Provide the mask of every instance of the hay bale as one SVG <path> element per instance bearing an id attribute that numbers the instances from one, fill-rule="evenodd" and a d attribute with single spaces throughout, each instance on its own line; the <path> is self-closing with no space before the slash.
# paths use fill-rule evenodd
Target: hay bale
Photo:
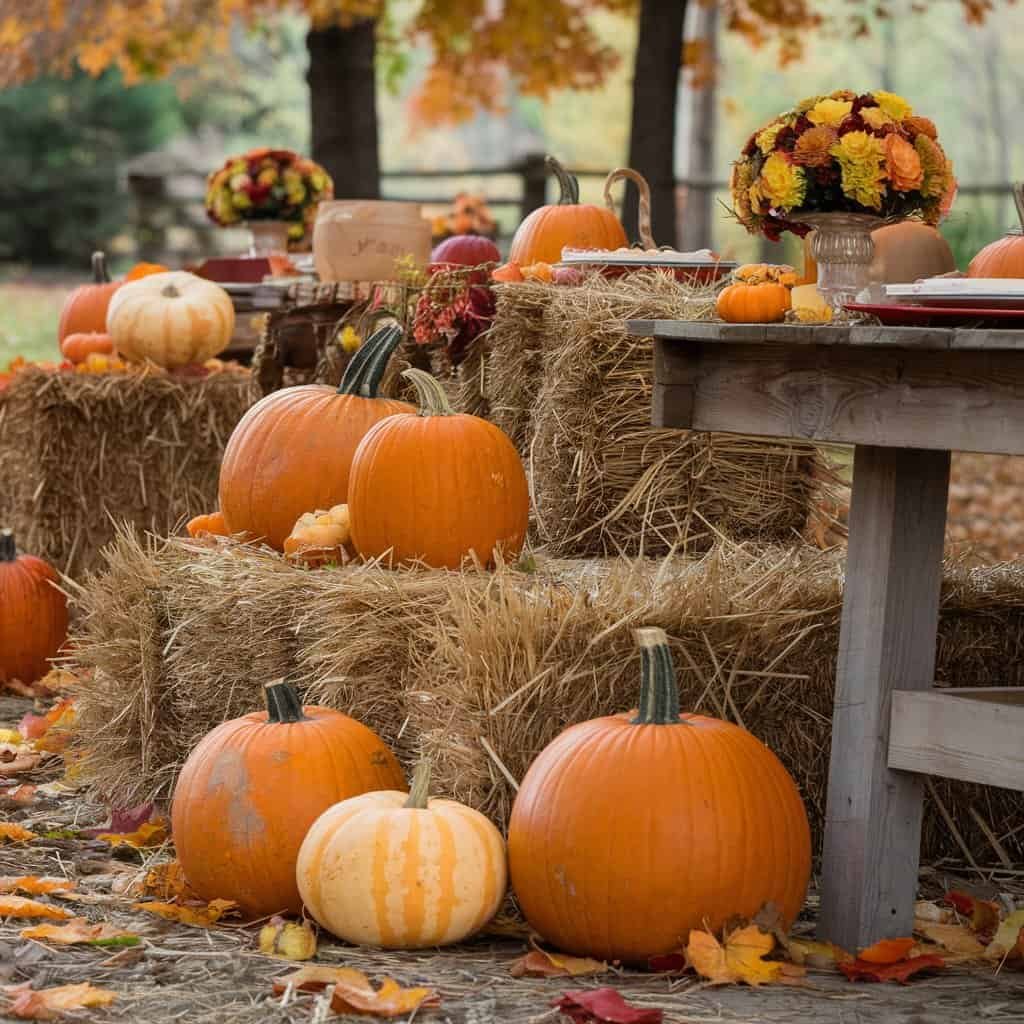
<path id="1" fill-rule="evenodd" d="M 3 511 L 24 549 L 50 561 L 63 572 L 76 577 L 100 564 L 99 551 L 113 537 L 115 521 L 128 521 L 138 529 L 165 535 L 176 530 L 184 519 L 216 507 L 220 461 L 228 437 L 250 403 L 249 372 L 227 372 L 200 378 L 143 374 L 92 375 L 49 372 L 30 367 L 18 374 L 5 391 L 0 428 L 0 461 L 6 486 Z"/>
<path id="2" fill-rule="evenodd" d="M 639 671 L 631 630 L 642 623 L 663 626 L 672 638 L 684 707 L 740 722 L 776 750 L 795 777 L 807 803 L 817 844 L 821 840 L 841 597 L 841 559 L 810 548 L 717 547 L 699 559 L 674 557 L 659 561 L 541 561 L 533 574 L 502 567 L 498 572 L 389 571 L 371 564 L 314 572 L 292 568 L 274 554 L 224 542 L 207 546 L 181 539 L 144 545 L 125 533 L 107 552 L 108 572 L 88 581 L 79 600 L 82 617 L 74 663 L 95 673 L 78 695 L 81 769 L 98 793 L 121 804 L 169 795 L 180 764 L 199 737 L 223 720 L 260 706 L 262 684 L 282 674 L 299 684 L 307 700 L 333 705 L 366 722 L 394 747 L 408 767 L 422 749 L 433 757 L 437 792 L 464 799 L 504 826 L 517 782 L 540 749 L 568 724 L 634 705 Z M 1020 685 L 1024 677 L 1024 565 L 970 570 L 947 566 L 940 634 L 938 678 L 961 685 Z M 1010 856 L 1024 861 L 1024 810 L 1016 793 L 936 779 L 936 791 L 971 855 L 981 863 L 994 860 L 985 828 L 999 837 Z M 923 845 L 927 860 L 964 856 L 959 841 L 929 804 Z"/>

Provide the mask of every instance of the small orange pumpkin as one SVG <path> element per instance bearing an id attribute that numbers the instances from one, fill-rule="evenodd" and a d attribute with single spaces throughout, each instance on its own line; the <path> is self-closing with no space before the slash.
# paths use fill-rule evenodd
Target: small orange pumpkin
<path id="1" fill-rule="evenodd" d="M 222 536 L 230 536 L 231 532 L 221 510 L 212 513 L 202 514 L 192 518 L 186 525 L 186 529 L 189 535 L 194 538 L 205 535 Z"/>
<path id="2" fill-rule="evenodd" d="M 85 362 L 88 356 L 93 353 L 107 355 L 112 354 L 114 350 L 113 341 L 107 333 L 79 333 L 68 334 L 61 342 L 61 351 L 65 358 L 76 365 Z"/>
<path id="3" fill-rule="evenodd" d="M 967 274 L 968 278 L 988 278 L 1011 279 L 1024 278 L 1024 185 L 1018 184 L 1013 186 L 1013 197 L 1021 228 L 1011 230 L 1002 238 L 991 243 L 980 251 L 969 264 Z"/>
<path id="4" fill-rule="evenodd" d="M 153 274 L 169 272 L 169 268 L 161 264 L 144 262 L 140 262 L 133 267 L 125 276 L 125 282 L 133 281 Z"/>
<path id="5" fill-rule="evenodd" d="M 115 292 L 122 286 L 122 282 L 112 282 L 108 273 L 104 252 L 98 251 L 92 254 L 93 283 L 79 286 L 67 298 L 62 309 L 58 327 L 58 341 L 62 342 L 68 335 L 76 333 L 105 333 L 108 307 Z"/>
<path id="6" fill-rule="evenodd" d="M 510 261 L 494 269 L 491 274 L 492 281 L 499 283 L 518 283 L 524 281 L 524 276 L 518 264 Z"/>
<path id="7" fill-rule="evenodd" d="M 724 288 L 718 296 L 716 304 L 717 313 L 722 320 L 732 323 L 770 323 L 782 321 L 791 306 L 791 288 L 798 279 L 792 267 L 763 264 L 747 264 L 734 271 L 734 283 Z"/>
<path id="8" fill-rule="evenodd" d="M 312 567 L 319 567 L 331 562 L 342 563 L 352 556 L 348 548 L 351 538 L 349 512 L 347 504 L 340 504 L 325 512 L 304 513 L 297 521 L 291 533 L 284 542 L 284 553 L 288 558 Z"/>

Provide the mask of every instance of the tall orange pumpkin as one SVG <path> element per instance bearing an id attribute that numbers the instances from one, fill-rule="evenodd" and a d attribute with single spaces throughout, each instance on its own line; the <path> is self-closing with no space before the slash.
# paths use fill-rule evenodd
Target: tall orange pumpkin
<path id="1" fill-rule="evenodd" d="M 408 369 L 403 375 L 417 387 L 421 411 L 393 416 L 375 425 L 364 437 L 352 461 L 348 499 L 353 545 L 364 558 L 388 557 L 393 564 L 425 563 L 430 566 L 456 569 L 472 554 L 482 563 L 491 563 L 497 548 L 505 559 L 514 559 L 521 551 L 528 524 L 529 491 L 521 458 L 509 438 L 495 425 L 472 415 L 455 413 L 438 381 L 422 370 Z"/>
<path id="2" fill-rule="evenodd" d="M 580 204 L 578 180 L 568 173 L 555 158 L 548 156 L 546 160 L 547 167 L 557 177 L 561 196 L 556 204 L 544 206 L 530 213 L 519 226 L 513 238 L 509 258 L 510 262 L 525 266 L 537 263 L 555 264 L 561 260 L 563 247 L 606 250 L 628 246 L 628 239 L 620 222 L 613 211 L 596 205 Z"/>
<path id="3" fill-rule="evenodd" d="M 375 332 L 354 355 L 338 388 L 315 384 L 282 389 L 261 399 L 241 419 L 229 439 L 222 462 L 219 485 L 220 507 L 231 533 L 246 532 L 280 550 L 299 517 L 310 510 L 330 508 L 347 502 L 350 468 L 356 448 L 368 430 L 382 418 L 413 410 L 407 403 L 378 397 L 378 388 L 391 355 L 403 334 L 399 327 L 388 327 Z"/>
<path id="4" fill-rule="evenodd" d="M 302 905 L 295 876 L 298 851 L 311 824 L 334 803 L 371 791 L 403 789 L 405 778 L 393 754 L 377 735 L 354 719 L 326 707 L 301 706 L 294 690 L 282 680 L 266 686 L 267 711 L 249 714 L 218 726 L 195 747 L 180 773 L 172 803 L 172 831 L 177 854 L 190 886 L 204 899 L 234 899 L 247 915 L 260 916 L 280 911 L 301 912 Z"/>
<path id="5" fill-rule="evenodd" d="M 65 595 L 54 586 L 58 581 L 58 574 L 48 563 L 36 557 L 25 555 L 18 556 L 12 530 L 0 530 L 0 683 L 16 679 L 26 684 L 32 683 L 50 670 L 49 660 L 57 655 L 67 637 L 68 615 Z"/>
<path id="6" fill-rule="evenodd" d="M 565 952 L 638 963 L 684 947 L 691 929 L 718 929 L 731 916 L 751 917 L 768 901 L 776 903 L 787 926 L 801 909 L 810 872 L 810 833 L 805 811 L 795 784 L 777 758 L 751 734 L 728 722 L 680 712 L 671 656 L 662 629 L 638 630 L 642 659 L 640 710 L 579 723 L 562 733 L 534 760 L 517 794 L 509 825 L 510 872 L 515 893 L 528 922 L 547 940 Z"/>
<path id="7" fill-rule="evenodd" d="M 121 286 L 122 282 L 112 282 L 108 273 L 104 252 L 97 251 L 92 254 L 93 283 L 79 286 L 67 298 L 62 309 L 58 327 L 58 342 L 62 342 L 70 333 L 107 333 L 106 323 L 108 306 L 113 295 Z"/>
<path id="8" fill-rule="evenodd" d="M 1013 185 L 1012 193 L 1020 227 L 1010 231 L 1002 238 L 991 243 L 980 251 L 970 263 L 967 272 L 968 278 L 990 278 L 1009 279 L 1024 278 L 1024 185 Z"/>

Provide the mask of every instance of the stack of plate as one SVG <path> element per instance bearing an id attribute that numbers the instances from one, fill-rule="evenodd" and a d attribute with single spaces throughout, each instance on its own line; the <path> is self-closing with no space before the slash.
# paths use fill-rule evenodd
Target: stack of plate
<path id="1" fill-rule="evenodd" d="M 737 268 L 738 264 L 722 260 L 710 250 L 705 249 L 692 252 L 682 252 L 666 249 L 650 249 L 584 250 L 565 247 L 559 266 L 588 270 L 600 270 L 609 277 L 643 269 L 665 269 L 673 271 L 677 279 L 700 283 L 717 280 Z"/>
<path id="2" fill-rule="evenodd" d="M 1024 326 L 1024 280 L 950 277 L 937 277 L 910 284 L 885 285 L 886 304 L 847 303 L 847 309 L 876 316 L 884 324 L 893 324 L 925 326 L 942 324 L 949 325 L 997 320 L 1004 326 Z"/>

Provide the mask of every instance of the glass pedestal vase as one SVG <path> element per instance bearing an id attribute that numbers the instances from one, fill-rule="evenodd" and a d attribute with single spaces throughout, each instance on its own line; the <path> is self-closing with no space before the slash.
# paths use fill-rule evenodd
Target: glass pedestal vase
<path id="1" fill-rule="evenodd" d="M 839 312 L 847 302 L 855 301 L 860 294 L 870 289 L 870 270 L 874 254 L 872 232 L 885 224 L 882 218 L 863 214 L 835 213 L 812 213 L 793 217 L 813 228 L 815 233 L 811 241 L 810 254 L 817 266 L 817 289 L 834 312 Z"/>
<path id="2" fill-rule="evenodd" d="M 268 256 L 278 254 L 286 254 L 288 250 L 288 238 L 291 225 L 288 221 L 266 220 L 246 221 L 246 226 L 250 233 L 250 244 L 247 255 L 251 257 Z"/>

